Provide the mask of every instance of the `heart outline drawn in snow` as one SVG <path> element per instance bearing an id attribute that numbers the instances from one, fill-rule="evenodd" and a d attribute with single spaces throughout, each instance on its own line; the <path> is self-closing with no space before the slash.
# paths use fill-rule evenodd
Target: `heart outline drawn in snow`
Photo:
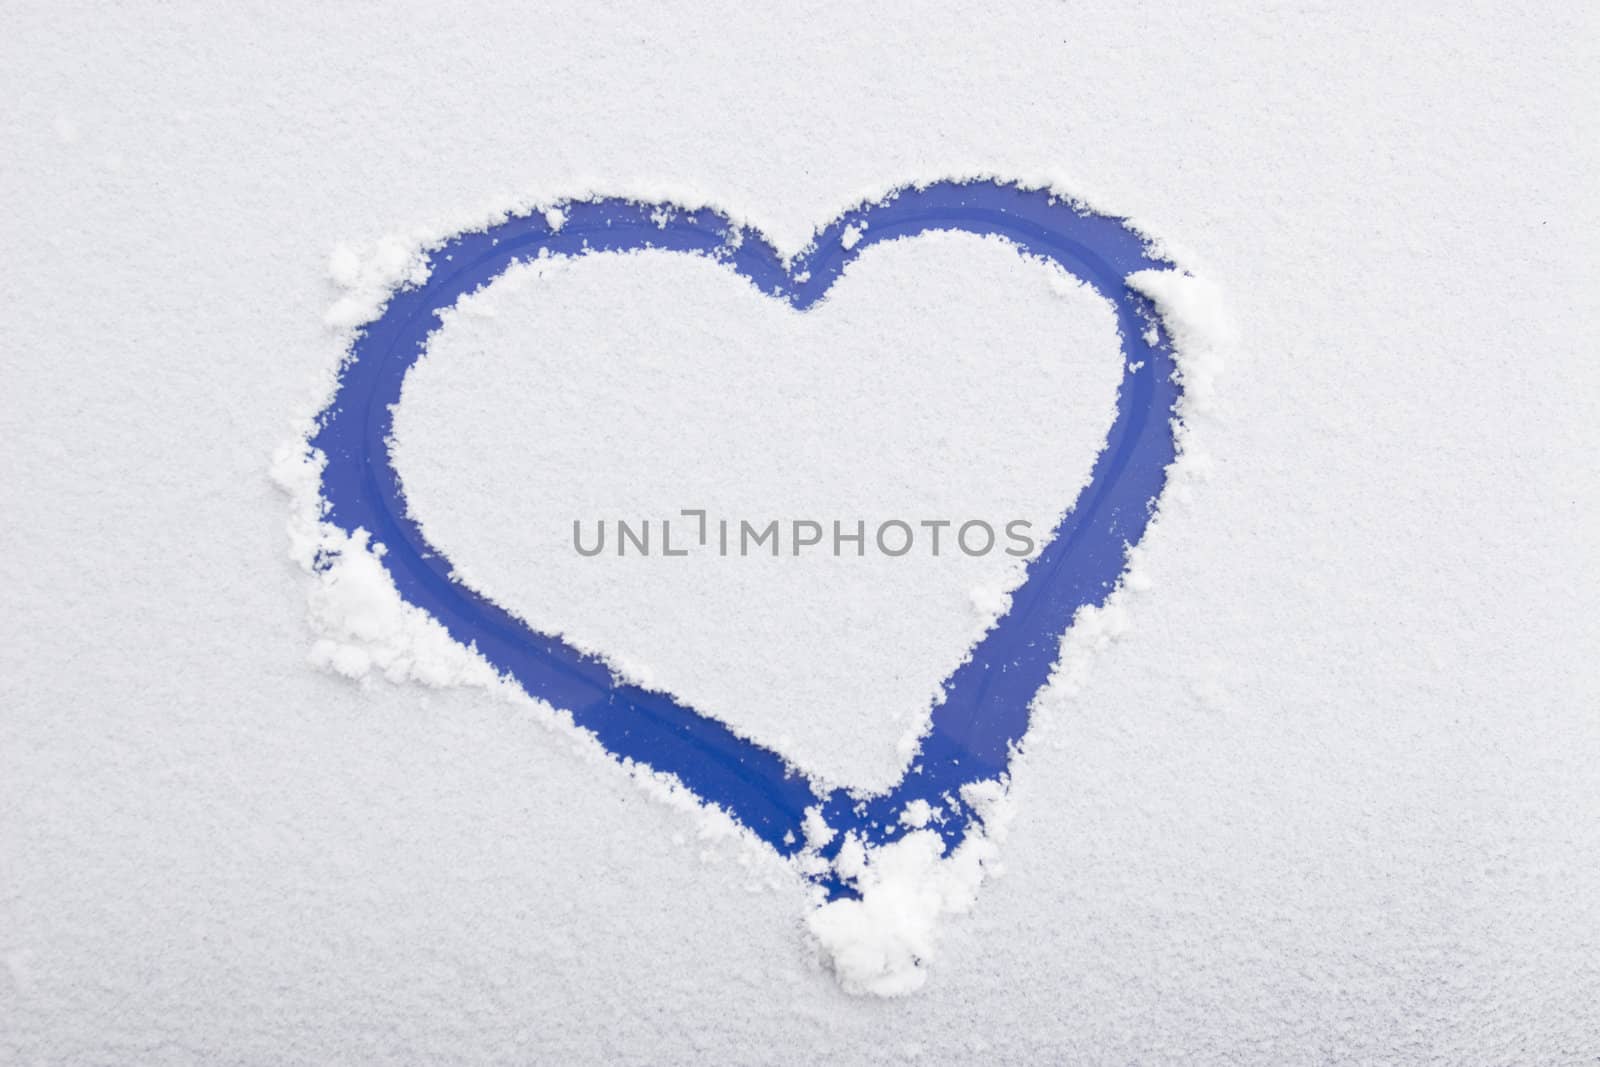
<path id="1" fill-rule="evenodd" d="M 314 567 L 326 570 L 344 553 L 363 552 L 383 569 L 397 594 L 529 695 L 567 713 L 617 760 L 669 776 L 704 803 L 716 806 L 785 857 L 802 855 L 802 869 L 833 899 L 862 895 L 864 867 L 849 855 L 885 847 L 913 833 L 951 850 L 983 834 L 984 816 L 1028 730 L 1031 708 L 1060 658 L 1062 639 L 1081 609 L 1102 606 L 1126 573 L 1131 553 L 1146 532 L 1179 452 L 1183 387 L 1169 326 L 1138 275 L 1177 269 L 1125 220 L 1096 213 L 1052 191 L 990 179 L 909 186 L 845 212 L 818 232 L 806 248 L 787 260 L 758 232 L 718 212 L 624 198 L 589 198 L 519 213 L 431 244 L 421 265 L 390 292 L 380 313 L 355 335 L 333 394 L 300 449 L 319 472 L 318 521 L 344 538 L 317 547 Z M 483 593 L 455 580 L 449 560 L 428 542 L 409 510 L 389 452 L 394 413 L 407 372 L 425 352 L 440 311 L 495 280 L 512 265 L 539 257 L 660 250 L 711 257 L 770 297 L 804 311 L 819 302 L 853 259 L 879 241 L 912 238 L 937 229 L 1003 238 L 1022 254 L 1052 262 L 1092 287 L 1114 307 L 1124 363 L 1113 422 L 1089 480 L 1028 566 L 1007 610 L 946 680 L 919 747 L 897 787 L 866 797 L 820 784 L 784 758 L 672 697 L 628 682 L 602 659 L 530 627 Z"/>

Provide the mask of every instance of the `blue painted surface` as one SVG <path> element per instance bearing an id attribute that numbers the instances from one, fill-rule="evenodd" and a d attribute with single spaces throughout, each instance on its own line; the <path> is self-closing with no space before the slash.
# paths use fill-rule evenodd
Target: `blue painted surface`
<path id="1" fill-rule="evenodd" d="M 431 254 L 427 282 L 395 293 L 380 317 L 359 336 L 311 444 L 327 456 L 322 486 L 331 522 L 347 530 L 364 528 L 388 549 L 382 559 L 403 598 L 426 611 L 530 694 L 570 713 L 612 753 L 673 775 L 705 801 L 717 804 L 785 856 L 800 850 L 805 809 L 819 804 L 837 835 L 824 854 L 831 855 L 849 830 L 877 845 L 906 832 L 897 817 L 907 803 L 920 798 L 945 811 L 935 827 L 953 847 L 976 825 L 977 816 L 960 799 L 961 786 L 1002 776 L 1027 731 L 1031 704 L 1059 655 L 1060 639 L 1080 606 L 1102 604 L 1125 569 L 1128 547 L 1141 540 L 1175 454 L 1174 409 L 1180 391 L 1168 338 L 1149 302 L 1125 283 L 1133 271 L 1168 268 L 1122 220 L 1091 214 L 1039 191 L 982 181 L 909 188 L 846 213 L 823 229 L 809 248 L 786 265 L 766 239 L 714 212 L 616 199 L 564 202 L 565 223 L 554 231 L 541 213 L 513 217 L 484 231 L 459 234 Z M 1030 565 L 1008 612 L 942 685 L 944 693 L 906 778 L 887 794 L 865 797 L 822 788 L 776 754 L 669 696 L 617 681 L 604 663 L 528 626 L 487 597 L 449 578 L 451 566 L 409 516 L 386 443 L 405 375 L 423 353 L 438 310 L 494 280 L 513 264 L 545 254 L 574 256 L 655 248 L 713 257 L 769 295 L 804 311 L 818 302 L 853 259 L 877 242 L 936 230 L 1001 235 L 1029 254 L 1052 261 L 1092 286 L 1115 306 L 1125 364 L 1115 419 L 1090 481 Z M 858 241 L 847 249 L 840 238 L 849 225 L 866 225 Z M 828 881 L 830 893 L 850 890 Z"/>

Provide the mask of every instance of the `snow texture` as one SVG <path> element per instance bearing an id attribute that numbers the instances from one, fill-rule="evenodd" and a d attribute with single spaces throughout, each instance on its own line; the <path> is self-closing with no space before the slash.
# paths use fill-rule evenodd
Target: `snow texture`
<path id="1" fill-rule="evenodd" d="M 5 614 L 0 680 L 0 1063 L 214 1063 L 1593 1063 L 1600 1052 L 1600 558 L 1600 369 L 1597 15 L 1585 6 L 1098 7 L 1029 3 L 884 9 L 819 5 L 118 7 L 12 3 L 0 43 L 8 311 L 0 353 Z M 286 547 L 283 494 L 263 468 L 327 394 L 347 341 L 431 238 L 592 191 L 720 207 L 795 249 L 822 219 L 905 182 L 956 175 L 1044 181 L 1135 220 L 1223 295 L 1234 339 L 1194 349 L 1183 466 L 1117 597 L 1078 618 L 1005 789 L 1004 875 L 918 843 L 888 855 L 851 854 L 860 904 L 819 911 L 805 874 L 657 777 L 616 765 L 550 708 L 462 681 L 475 661 L 418 673 L 427 625 L 399 626 L 359 538 L 317 577 L 284 555 L 318 543 L 317 513 Z M 1174 325 L 1223 339 L 1187 280 L 1141 280 Z M 292 486 L 316 460 L 290 450 L 274 468 Z M 847 983 L 921 988 L 906 996 L 850 996 Z"/>
<path id="2" fill-rule="evenodd" d="M 857 894 L 823 902 L 808 918 L 808 926 L 846 992 L 891 997 L 914 993 L 927 981 L 929 963 L 935 958 L 944 919 L 971 911 L 985 876 L 1000 873 L 999 846 L 1012 812 L 1002 782 L 985 782 L 965 787 L 962 798 L 980 812 L 982 825 L 948 853 L 941 836 L 925 827 L 932 816 L 927 800 L 911 802 L 901 820 L 917 829 L 888 844 L 872 848 L 851 836 L 833 859 L 831 867 Z"/>

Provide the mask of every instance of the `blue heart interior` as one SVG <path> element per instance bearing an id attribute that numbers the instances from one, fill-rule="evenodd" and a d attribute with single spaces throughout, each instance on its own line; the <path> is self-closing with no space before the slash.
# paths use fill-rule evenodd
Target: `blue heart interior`
<path id="1" fill-rule="evenodd" d="M 717 213 L 620 198 L 563 202 L 559 228 L 538 211 L 451 238 L 430 253 L 426 282 L 394 293 L 380 316 L 359 335 L 310 444 L 326 456 L 322 487 L 329 522 L 349 531 L 364 527 L 387 550 L 381 558 L 402 598 L 428 613 L 534 697 L 566 710 L 612 754 L 672 775 L 701 799 L 722 808 L 784 856 L 803 847 L 805 812 L 816 805 L 835 834 L 822 854 L 830 857 L 850 832 L 869 845 L 885 844 L 907 831 L 899 816 L 909 802 L 922 799 L 943 813 L 933 826 L 953 848 L 979 823 L 961 787 L 1003 777 L 1028 728 L 1031 706 L 1060 655 L 1060 640 L 1079 608 L 1104 603 L 1126 568 L 1129 549 L 1143 537 L 1176 451 L 1174 412 L 1180 392 L 1170 341 L 1149 301 L 1126 283 L 1130 273 L 1170 268 L 1125 221 L 1095 214 L 1044 191 L 989 180 L 910 187 L 847 212 L 824 228 L 805 251 L 787 263 L 767 240 Z M 937 230 L 1001 236 L 1028 254 L 1048 259 L 1092 286 L 1115 307 L 1124 362 L 1114 421 L 1087 484 L 1028 567 L 1009 609 L 942 685 L 943 697 L 902 782 L 886 793 L 864 797 L 822 786 L 773 752 L 670 696 L 620 681 L 605 663 L 529 626 L 481 593 L 451 579 L 451 562 L 429 544 L 408 512 L 387 445 L 404 377 L 424 351 L 438 311 L 498 277 L 512 265 L 544 254 L 578 256 L 653 248 L 711 257 L 752 282 L 760 291 L 804 311 L 822 298 L 850 261 L 873 243 Z M 831 874 L 825 876 L 830 895 L 851 891 Z"/>

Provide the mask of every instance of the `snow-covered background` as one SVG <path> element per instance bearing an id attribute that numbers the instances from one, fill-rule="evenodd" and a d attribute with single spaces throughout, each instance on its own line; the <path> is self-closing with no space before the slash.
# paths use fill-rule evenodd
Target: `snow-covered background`
<path id="1" fill-rule="evenodd" d="M 306 5 L 216 9 L 5 4 L 0 46 L 6 318 L 0 329 L 0 582 L 0 1060 L 32 1063 L 1042 1061 L 1593 1063 L 1600 1053 L 1600 415 L 1597 17 L 1438 5 L 1237 12 L 1021 4 L 776 9 L 669 3 L 624 10 Z M 803 882 L 723 826 L 641 786 L 533 709 L 477 690 L 356 682 L 307 665 L 306 577 L 287 557 L 284 498 L 266 477 L 269 458 L 323 389 L 342 342 L 324 320 L 353 251 L 381 256 L 384 237 L 446 230 L 508 205 L 599 190 L 717 203 L 793 248 L 845 206 L 904 181 L 977 173 L 1048 179 L 1168 239 L 1225 294 L 1239 343 L 1200 426 L 1207 476 L 1186 483 L 1141 553 L 1143 588 L 1092 661 L 1053 691 L 1015 776 L 1003 874 L 946 930 L 927 986 L 904 1000 L 848 997 L 806 944 Z"/>

